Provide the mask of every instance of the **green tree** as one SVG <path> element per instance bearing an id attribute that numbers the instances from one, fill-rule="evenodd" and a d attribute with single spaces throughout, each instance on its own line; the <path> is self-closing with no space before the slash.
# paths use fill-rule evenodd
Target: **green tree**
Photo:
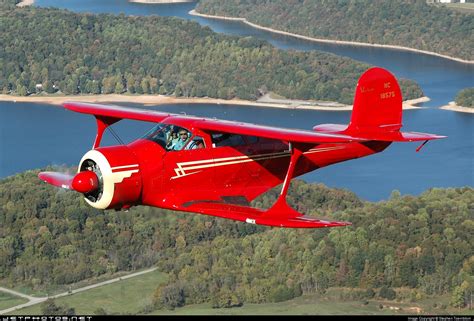
<path id="1" fill-rule="evenodd" d="M 465 296 L 464 290 L 462 286 L 458 286 L 456 287 L 455 287 L 452 294 L 450 303 L 452 306 L 460 309 L 464 307 L 465 305 L 465 300 L 464 296 Z"/>
<path id="2" fill-rule="evenodd" d="M 56 303 L 54 299 L 48 299 L 43 303 L 41 305 L 41 313 L 44 315 L 66 315 L 68 316 L 75 315 L 75 309 L 73 308 L 68 307 L 64 306 L 60 306 L 56 305 Z"/>
<path id="3" fill-rule="evenodd" d="M 379 293 L 379 297 L 386 299 L 393 300 L 396 298 L 396 292 L 391 288 L 384 286 L 380 289 Z"/>

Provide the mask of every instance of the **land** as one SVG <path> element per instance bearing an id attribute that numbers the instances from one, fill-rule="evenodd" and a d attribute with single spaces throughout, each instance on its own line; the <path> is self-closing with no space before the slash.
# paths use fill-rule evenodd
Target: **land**
<path id="1" fill-rule="evenodd" d="M 241 99 L 255 101 L 262 93 L 273 92 L 290 99 L 337 101 L 346 104 L 352 104 L 356 80 L 371 66 L 351 59 L 317 51 L 305 52 L 276 49 L 265 41 L 250 37 L 240 38 L 214 33 L 211 29 L 202 27 L 198 23 L 170 17 L 151 16 L 136 18 L 128 16 L 104 15 L 88 15 L 45 8 L 21 9 L 5 6 L 5 10 L 0 10 L 0 16 L 5 22 L 5 49 L 1 56 L 9 62 L 0 72 L 0 89 L 2 93 L 23 96 L 42 93 L 66 95 L 137 94 L 163 95 L 181 97 L 210 97 L 220 99 Z M 419 85 L 411 80 L 399 79 L 404 98 L 409 99 L 421 97 L 423 93 Z M 19 54 L 34 51 L 34 55 Z M 24 66 L 24 72 L 14 66 Z M 64 24 L 64 28 L 52 27 Z"/>
<path id="2" fill-rule="evenodd" d="M 436 56 L 447 59 L 469 64 L 474 64 L 474 60 L 467 60 L 437 53 L 434 52 L 407 47 L 395 45 L 391 45 L 375 44 L 362 42 L 335 40 L 311 37 L 267 27 L 262 26 L 258 24 L 250 22 L 245 18 L 231 17 L 227 16 L 223 16 L 204 14 L 200 13 L 195 10 L 192 10 L 188 12 L 191 15 L 214 19 L 224 20 L 239 21 L 257 29 L 263 30 L 274 33 L 310 41 L 323 43 L 338 44 L 346 45 L 363 46 L 391 49 L 407 51 Z"/>
<path id="3" fill-rule="evenodd" d="M 316 294 L 309 294 L 287 301 L 276 303 L 252 304 L 245 304 L 241 307 L 214 309 L 208 303 L 192 305 L 187 306 L 173 310 L 154 310 L 149 314 L 160 315 L 424 315 L 428 314 L 433 315 L 440 315 L 453 314 L 468 315 L 470 311 L 466 310 L 461 311 L 451 308 L 443 309 L 439 306 L 449 304 L 449 297 L 445 296 L 441 296 L 425 299 L 415 302 L 401 302 L 386 300 L 345 300 L 330 298 Z M 338 288 L 329 290 L 338 291 Z M 436 303 L 436 307 L 432 306 Z"/>
<path id="4" fill-rule="evenodd" d="M 474 13 L 474 3 L 446 3 L 440 4 L 436 3 L 432 5 L 439 5 L 437 6 L 443 5 L 450 9 L 466 13 Z"/>
<path id="5" fill-rule="evenodd" d="M 22 304 L 28 301 L 27 300 L 27 299 L 22 298 L 12 294 L 3 292 L 0 292 L 0 310 L 6 309 L 11 307 L 14 306 Z"/>
<path id="6" fill-rule="evenodd" d="M 102 307 L 108 314 L 141 314 L 164 315 L 250 315 L 254 314 L 267 315 L 308 315 L 351 314 L 367 315 L 440 314 L 468 314 L 468 310 L 459 311 L 450 307 L 443 309 L 439 307 L 449 305 L 450 296 L 438 296 L 427 298 L 414 302 L 383 300 L 343 300 L 335 298 L 345 289 L 335 288 L 328 289 L 327 295 L 311 294 L 301 296 L 291 300 L 277 303 L 251 304 L 246 303 L 241 307 L 215 309 L 208 303 L 190 305 L 172 310 L 165 309 L 153 310 L 149 309 L 154 291 L 156 286 L 166 280 L 167 275 L 159 271 L 155 270 L 150 273 L 143 274 L 128 280 L 123 279 L 119 282 L 104 285 L 99 288 L 95 288 L 83 293 L 74 293 L 55 299 L 56 304 L 75 308 L 77 314 L 93 314 Z M 19 310 L 15 310 L 16 315 L 41 315 L 41 305 L 36 304 Z"/>
<path id="7" fill-rule="evenodd" d="M 0 310 L 0 314 L 9 314 L 13 312 L 20 314 L 41 314 L 40 308 L 38 304 L 45 302 L 48 298 L 57 299 L 61 303 L 66 302 L 68 305 L 79 308 L 82 314 L 89 314 L 93 313 L 95 309 L 106 306 L 115 309 L 120 308 L 129 310 L 121 310 L 130 312 L 137 307 L 142 307 L 150 303 L 148 300 L 156 286 L 158 284 L 166 279 L 165 275 L 154 268 L 130 274 L 65 292 L 51 296 L 41 297 L 37 297 L 26 295 L 16 291 L 0 287 L 0 291 L 28 300 L 28 302 L 12 302 L 7 309 Z M 146 293 L 148 288 L 151 293 Z M 123 288 L 127 288 L 126 292 Z M 144 303 L 140 305 L 137 303 Z"/>
<path id="8" fill-rule="evenodd" d="M 454 57 L 473 64 L 474 48 L 471 41 L 473 24 L 472 15 L 429 5 L 424 1 L 397 1 L 383 0 L 377 1 L 377 6 L 372 6 L 372 1 L 366 0 L 354 0 L 329 2 L 325 1 L 302 1 L 290 2 L 282 0 L 276 0 L 264 3 L 260 2 L 205 0 L 201 0 L 196 7 L 196 11 L 214 16 L 221 16 L 243 18 L 252 23 L 281 31 L 330 41 L 334 39 L 349 42 L 392 46 L 401 50 L 408 50 L 415 49 L 427 54 L 435 53 L 450 59 Z"/>
<path id="9" fill-rule="evenodd" d="M 310 110 L 341 111 L 352 110 L 352 105 L 347 105 L 335 102 L 304 100 L 294 100 L 278 98 L 272 98 L 271 95 L 265 95 L 256 101 L 237 99 L 230 99 L 200 98 L 196 97 L 190 98 L 179 98 L 171 96 L 157 95 L 127 95 L 121 94 L 87 95 L 55 96 L 57 95 L 43 96 L 39 95 L 23 96 L 16 96 L 0 94 L 0 101 L 40 103 L 48 104 L 59 105 L 67 101 L 74 101 L 94 103 L 136 103 L 143 104 L 147 106 L 153 105 L 176 104 L 228 104 L 244 106 L 254 106 L 268 108 L 303 109 Z M 403 101 L 403 109 L 419 109 L 418 104 L 429 101 L 428 96 L 415 99 Z"/>
<path id="10" fill-rule="evenodd" d="M 445 106 L 440 107 L 440 109 L 449 110 L 458 112 L 469 113 L 474 113 L 474 108 L 459 106 L 453 101 L 452 101 L 447 105 L 443 105 Z"/>

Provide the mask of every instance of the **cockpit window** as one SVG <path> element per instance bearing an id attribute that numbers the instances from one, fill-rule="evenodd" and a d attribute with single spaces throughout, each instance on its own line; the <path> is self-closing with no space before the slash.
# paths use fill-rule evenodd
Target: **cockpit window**
<path id="1" fill-rule="evenodd" d="M 192 133 L 186 129 L 179 126 L 164 124 L 158 124 L 150 130 L 143 138 L 150 140 L 158 144 L 168 151 L 175 151 L 183 149 L 189 141 L 192 135 Z"/>

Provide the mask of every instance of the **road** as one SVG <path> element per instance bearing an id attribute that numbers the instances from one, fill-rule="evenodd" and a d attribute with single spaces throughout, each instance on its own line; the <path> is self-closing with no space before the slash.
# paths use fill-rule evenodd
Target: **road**
<path id="1" fill-rule="evenodd" d="M 154 267 L 143 271 L 137 272 L 105 281 L 95 284 L 76 289 L 69 292 L 64 292 L 53 296 L 47 297 L 35 297 L 24 294 L 4 287 L 0 287 L 0 291 L 14 295 L 20 297 L 27 299 L 29 302 L 22 304 L 6 309 L 0 311 L 0 315 L 5 314 L 10 314 L 15 311 L 20 309 L 41 303 L 45 301 L 49 298 L 54 299 L 82 292 L 92 289 L 124 280 L 155 271 L 158 268 Z"/>

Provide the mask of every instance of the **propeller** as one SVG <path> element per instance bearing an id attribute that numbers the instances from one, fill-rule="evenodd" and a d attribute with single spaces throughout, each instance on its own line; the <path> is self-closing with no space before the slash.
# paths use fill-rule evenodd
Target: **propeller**
<path id="1" fill-rule="evenodd" d="M 72 190 L 85 194 L 93 192 L 99 188 L 99 181 L 97 175 L 92 171 L 87 170 L 78 173 L 74 176 L 65 173 L 53 172 L 40 172 L 38 175 L 39 178 L 47 183 L 51 184 L 51 185 Z"/>

